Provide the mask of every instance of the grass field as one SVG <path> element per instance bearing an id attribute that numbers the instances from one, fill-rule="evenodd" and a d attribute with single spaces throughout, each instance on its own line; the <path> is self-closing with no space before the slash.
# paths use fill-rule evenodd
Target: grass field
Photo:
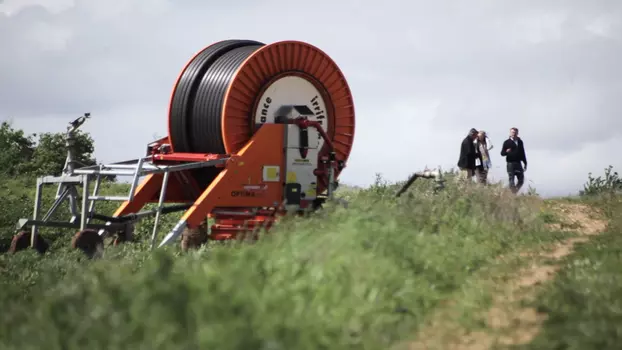
<path id="1" fill-rule="evenodd" d="M 578 350 L 619 349 L 622 341 L 622 201 L 618 198 L 609 198 L 593 204 L 601 208 L 609 220 L 609 225 L 605 233 L 579 245 L 574 254 L 567 257 L 562 261 L 562 268 L 555 280 L 541 289 L 537 300 L 530 304 L 549 316 L 542 331 L 533 342 L 522 347 L 528 349 L 574 349 Z"/>
<path id="2" fill-rule="evenodd" d="M 497 327 L 489 316 L 492 309 L 519 323 L 522 308 L 543 310 L 549 317 L 534 317 L 536 326 L 523 346 L 534 348 L 609 349 L 619 342 L 622 331 L 622 280 L 619 270 L 622 248 L 620 206 L 617 197 L 569 202 L 601 210 L 610 224 L 604 235 L 595 235 L 578 249 L 553 258 L 539 253 L 560 249 L 579 236 L 584 227 L 556 207 L 567 200 L 543 200 L 536 196 L 514 196 L 497 186 L 459 188 L 450 180 L 445 191 L 433 196 L 430 183 L 416 183 L 407 195 L 393 199 L 396 186 L 379 180 L 372 187 L 360 190 L 341 189 L 338 194 L 351 202 L 347 210 L 333 205 L 307 219 L 285 219 L 259 242 L 211 246 L 183 255 L 177 246 L 149 253 L 145 243 L 149 221 L 137 228 L 139 243 L 107 248 L 103 259 L 90 260 L 69 248 L 70 236 L 44 230 L 43 236 L 52 243 L 50 251 L 41 257 L 32 251 L 0 255 L 0 299 L 0 349 L 362 349 L 415 348 L 427 339 L 438 348 L 453 349 L 471 339 L 482 348 L 521 343 L 514 341 L 498 341 L 520 327 Z M 6 248 L 18 218 L 30 215 L 32 204 L 31 180 L 5 180 L 0 182 L 5 205 L 0 211 L 0 240 Z M 527 290 L 508 290 L 535 264 L 561 266 L 556 276 L 526 286 Z M 120 191 L 120 185 L 108 185 L 107 192 Z M 174 216 L 166 221 L 163 232 L 174 223 Z M 99 208 L 112 212 L 113 206 Z"/>

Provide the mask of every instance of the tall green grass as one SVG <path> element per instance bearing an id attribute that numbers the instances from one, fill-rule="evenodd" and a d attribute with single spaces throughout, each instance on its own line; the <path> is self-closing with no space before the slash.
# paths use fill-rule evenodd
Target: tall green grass
<path id="1" fill-rule="evenodd" d="M 0 256 L 0 299 L 3 309 L 0 315 L 0 349 L 374 349 L 382 349 L 413 333 L 431 310 L 460 287 L 475 272 L 505 252 L 554 240 L 559 236 L 547 231 L 543 223 L 551 216 L 543 210 L 539 199 L 528 196 L 514 196 L 495 186 L 484 188 L 473 186 L 459 188 L 452 182 L 438 195 L 431 194 L 431 184 L 417 183 L 409 194 L 398 200 L 392 198 L 397 186 L 379 182 L 367 189 L 354 191 L 341 190 L 341 196 L 352 201 L 347 209 L 333 204 L 307 218 L 287 218 L 256 243 L 235 242 L 182 255 L 176 246 L 152 253 L 141 243 L 108 248 L 103 259 L 91 261 L 67 249 L 68 237 L 58 240 L 47 255 L 39 256 L 32 252 Z"/>

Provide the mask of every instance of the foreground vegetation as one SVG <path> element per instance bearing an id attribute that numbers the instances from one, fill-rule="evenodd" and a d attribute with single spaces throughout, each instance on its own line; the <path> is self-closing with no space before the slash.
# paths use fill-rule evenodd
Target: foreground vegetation
<path id="1" fill-rule="evenodd" d="M 568 349 L 585 350 L 618 349 L 622 340 L 622 274 L 620 270 L 622 263 L 622 200 L 618 197 L 605 196 L 592 204 L 601 208 L 610 221 L 606 232 L 579 246 L 574 254 L 564 258 L 563 267 L 554 281 L 543 288 L 537 300 L 533 305 L 549 316 L 538 337 L 524 348 L 533 349 Z"/>
<path id="2" fill-rule="evenodd" d="M 315 218 L 284 220 L 272 233 L 256 244 L 239 243 L 226 247 L 213 247 L 181 256 L 177 247 L 151 254 L 139 244 L 108 248 L 104 259 L 89 262 L 59 242 L 42 258 L 30 251 L 1 258 L 3 311 L 0 317 L 0 341 L 3 349 L 20 349 L 45 345 L 45 349 L 112 348 L 325 349 L 356 348 L 382 348 L 413 332 L 435 306 L 455 291 L 474 273 L 505 252 L 558 239 L 563 234 L 548 232 L 544 225 L 552 216 L 541 209 L 539 199 L 528 196 L 514 197 L 504 190 L 473 188 L 457 190 L 452 183 L 445 193 L 433 196 L 427 183 L 418 184 L 411 195 L 397 201 L 393 199 L 394 187 L 380 182 L 368 189 L 342 194 L 352 201 L 348 209 L 336 207 L 317 213 Z M 37 337 L 27 336 L 37 331 Z"/>
<path id="3" fill-rule="evenodd" d="M 542 199 L 529 195 L 514 196 L 500 187 L 457 186 L 450 178 L 446 190 L 434 196 L 431 183 L 416 183 L 408 194 L 396 200 L 393 195 L 399 184 L 387 184 L 380 178 L 368 189 L 340 189 L 340 196 L 350 201 L 348 209 L 332 205 L 308 218 L 286 218 L 257 243 L 233 242 L 182 254 L 176 245 L 151 253 L 145 245 L 150 219 L 137 227 L 138 243 L 106 248 L 103 258 L 91 261 L 69 247 L 69 231 L 64 236 L 53 230 L 43 230 L 42 235 L 53 244 L 43 256 L 29 250 L 14 254 L 0 254 L 0 349 L 384 349 L 412 336 L 436 308 L 449 299 L 464 298 L 463 289 L 498 264 L 501 256 L 546 246 L 575 233 L 553 231 L 547 224 L 561 221 Z M 604 348 L 619 341 L 620 294 L 622 282 L 613 267 L 620 262 L 621 240 L 613 234 L 622 228 L 617 220 L 610 233 L 584 247 L 578 254 L 569 258 L 560 278 L 543 292 L 539 305 L 553 315 L 535 343 L 566 349 L 570 343 L 582 345 L 581 349 Z M 31 215 L 33 173 L 0 179 L 0 194 L 4 199 L 0 208 L 0 238 L 5 246 L 9 243 L 17 218 Z M 586 198 L 620 190 L 617 174 L 609 173 L 610 180 L 591 179 L 584 191 Z M 105 189 L 109 194 L 123 190 L 124 185 L 108 183 Z M 487 307 L 491 300 L 486 297 L 472 299 L 481 307 Z M 162 230 L 169 229 L 177 217 L 170 217 Z M 111 205 L 98 208 L 108 213 L 115 209 Z M 50 190 L 45 201 L 49 206 L 53 194 Z M 592 201 L 594 205 L 605 203 L 601 199 Z M 599 323 L 589 326 L 587 319 Z M 567 340 L 571 332 L 576 338 Z"/>

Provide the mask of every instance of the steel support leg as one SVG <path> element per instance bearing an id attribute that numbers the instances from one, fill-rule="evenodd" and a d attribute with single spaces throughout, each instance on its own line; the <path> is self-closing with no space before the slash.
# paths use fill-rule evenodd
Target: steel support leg
<path id="1" fill-rule="evenodd" d="M 155 241 L 161 215 L 162 209 L 166 195 L 167 186 L 170 174 L 170 172 L 165 172 L 163 176 L 162 184 L 160 192 L 158 204 L 154 222 L 150 245 L 150 249 L 154 249 L 155 245 Z"/>
<path id="2" fill-rule="evenodd" d="M 77 207 L 77 201 L 78 193 L 76 187 L 77 186 L 68 186 L 69 198 L 68 196 L 70 207 L 70 212 L 72 216 L 70 222 L 73 223 L 75 222 L 77 216 L 79 215 Z"/>
<path id="3" fill-rule="evenodd" d="M 58 209 L 62 203 L 67 197 L 69 193 L 68 189 L 66 188 L 65 188 L 60 195 L 58 195 L 55 201 L 51 207 L 43 218 L 42 221 L 47 221 Z"/>
<path id="4" fill-rule="evenodd" d="M 39 218 L 39 213 L 41 205 L 41 200 L 43 183 L 40 177 L 37 180 L 35 195 L 35 201 L 33 213 L 33 220 L 37 221 Z M 35 238 L 38 233 L 38 228 L 36 224 L 33 224 L 31 230 L 30 247 L 34 249 L 35 243 Z"/>
<path id="5" fill-rule="evenodd" d="M 94 197 L 98 196 L 99 188 L 101 184 L 101 175 L 98 174 L 95 183 L 93 191 L 93 197 Z M 93 213 L 95 208 L 96 200 L 92 200 L 89 205 L 88 214 Z M 90 218 L 87 218 L 85 223 L 89 224 L 90 222 Z"/>
<path id="6" fill-rule="evenodd" d="M 80 221 L 80 230 L 84 230 L 86 228 L 87 222 L 89 203 L 89 175 L 82 175 L 83 188 L 82 189 L 82 201 Z"/>
<path id="7" fill-rule="evenodd" d="M 159 248 L 172 242 L 178 237 L 180 236 L 183 231 L 187 226 L 187 224 L 186 220 L 182 218 L 174 227 L 163 239 L 158 246 L 158 248 Z"/>
<path id="8" fill-rule="evenodd" d="M 143 168 L 144 158 L 140 158 L 137 165 L 136 172 L 133 177 L 129 195 L 128 198 L 128 202 L 132 202 L 134 199 L 134 197 L 142 169 Z M 166 172 L 165 175 L 166 177 Z"/>

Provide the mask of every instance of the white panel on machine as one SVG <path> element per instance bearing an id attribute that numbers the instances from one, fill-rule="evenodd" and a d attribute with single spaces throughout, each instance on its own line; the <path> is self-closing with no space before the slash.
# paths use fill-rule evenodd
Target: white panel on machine
<path id="1" fill-rule="evenodd" d="M 310 200 L 316 198 L 316 184 L 317 178 L 313 173 L 318 166 L 318 156 L 321 134 L 314 128 L 310 127 L 306 129 L 306 137 L 304 132 L 301 132 L 301 128 L 295 125 L 287 125 L 286 162 L 286 183 L 296 183 L 300 184 L 304 200 Z M 287 117 L 293 119 L 310 114 L 314 114 L 307 106 L 289 106 Z M 306 138 L 307 150 L 306 156 L 301 153 L 301 145 L 305 145 L 301 141 L 301 137 Z"/>

